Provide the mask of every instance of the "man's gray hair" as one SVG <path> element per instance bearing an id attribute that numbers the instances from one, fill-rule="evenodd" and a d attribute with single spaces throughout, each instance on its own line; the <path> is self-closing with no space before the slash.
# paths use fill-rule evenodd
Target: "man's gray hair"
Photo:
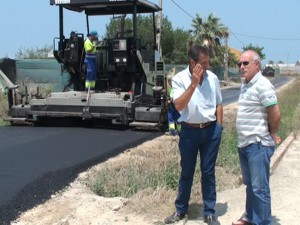
<path id="1" fill-rule="evenodd" d="M 254 53 L 253 60 L 257 61 L 261 61 L 260 57 L 258 53 L 254 51 Z"/>

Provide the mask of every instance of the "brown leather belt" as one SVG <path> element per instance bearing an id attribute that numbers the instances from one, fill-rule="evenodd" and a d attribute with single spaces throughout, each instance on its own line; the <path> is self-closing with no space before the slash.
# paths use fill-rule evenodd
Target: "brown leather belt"
<path id="1" fill-rule="evenodd" d="M 187 126 L 193 127 L 196 128 L 204 128 L 209 126 L 216 121 L 211 121 L 209 122 L 196 124 L 194 123 L 181 122 L 182 125 Z"/>

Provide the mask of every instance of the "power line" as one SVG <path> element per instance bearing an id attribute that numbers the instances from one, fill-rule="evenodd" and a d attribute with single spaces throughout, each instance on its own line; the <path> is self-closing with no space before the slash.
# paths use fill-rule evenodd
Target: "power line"
<path id="1" fill-rule="evenodd" d="M 238 37 L 237 39 L 236 35 L 228 28 L 229 31 L 235 39 L 239 41 L 241 44 L 245 46 L 245 42 L 244 44 Z"/>
<path id="2" fill-rule="evenodd" d="M 178 4 L 173 0 L 171 0 L 178 8 L 186 14 L 193 19 L 195 18 L 185 10 Z M 239 41 L 242 45 L 245 45 L 240 39 L 236 37 L 234 33 L 228 28 L 230 33 L 231 33 L 233 37 Z"/>
<path id="3" fill-rule="evenodd" d="M 232 34 L 236 34 L 242 36 L 254 38 L 263 39 L 271 40 L 280 41 L 300 41 L 300 38 L 274 38 L 266 37 L 256 36 L 244 34 L 238 33 L 236 32 L 234 33 L 231 31 Z"/>
<path id="4" fill-rule="evenodd" d="M 173 0 L 171 0 L 174 4 L 186 14 L 189 16 L 193 19 L 195 18 L 185 10 Z"/>

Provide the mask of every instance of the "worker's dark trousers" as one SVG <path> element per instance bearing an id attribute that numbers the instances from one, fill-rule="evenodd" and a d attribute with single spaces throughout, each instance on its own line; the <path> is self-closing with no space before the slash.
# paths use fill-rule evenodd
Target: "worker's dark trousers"
<path id="1" fill-rule="evenodd" d="M 214 215 L 215 211 L 216 195 L 215 165 L 221 140 L 222 126 L 214 122 L 206 128 L 198 128 L 192 127 L 182 124 L 182 129 L 180 137 L 179 146 L 181 158 L 181 175 L 179 183 L 178 195 L 175 204 L 177 211 L 181 214 L 186 214 L 188 210 L 189 205 L 188 205 L 190 197 L 198 152 L 200 152 L 201 185 L 204 208 L 203 215 Z"/>

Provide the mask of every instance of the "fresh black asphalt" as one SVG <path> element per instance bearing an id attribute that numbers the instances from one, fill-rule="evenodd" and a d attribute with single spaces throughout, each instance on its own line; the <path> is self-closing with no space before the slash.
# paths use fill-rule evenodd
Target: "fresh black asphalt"
<path id="1" fill-rule="evenodd" d="M 16 218 L 18 214 L 32 207 L 49 199 L 52 194 L 64 188 L 75 178 L 78 173 L 85 170 L 89 167 L 140 143 L 162 134 L 158 132 L 146 132 L 127 130 L 100 129 L 73 127 L 35 127 L 13 126 L 8 126 L 4 127 L 0 127 L 0 224 L 9 224 L 9 222 Z"/>

